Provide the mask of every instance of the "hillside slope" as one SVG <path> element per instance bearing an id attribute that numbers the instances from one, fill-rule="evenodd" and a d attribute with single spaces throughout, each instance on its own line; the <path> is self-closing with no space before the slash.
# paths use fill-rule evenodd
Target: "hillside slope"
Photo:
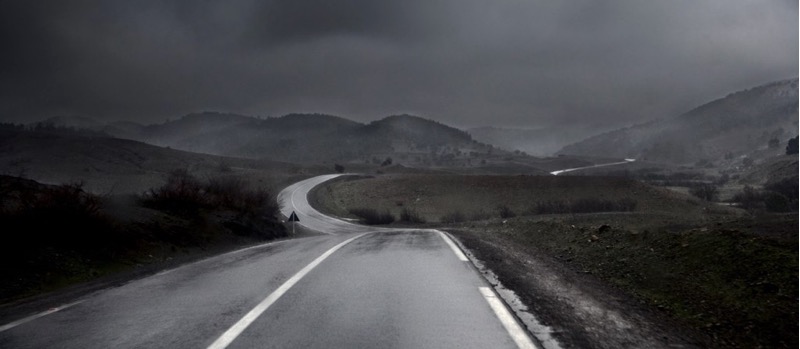
<path id="1" fill-rule="evenodd" d="M 280 162 L 222 157 L 163 148 L 136 141 L 106 137 L 87 137 L 78 132 L 60 131 L 30 131 L 18 129 L 0 128 L 0 174 L 20 176 L 49 184 L 59 184 L 73 182 L 84 182 L 87 189 L 93 192 L 105 194 L 137 193 L 162 184 L 167 174 L 176 169 L 187 169 L 199 176 L 222 174 L 229 175 L 246 171 L 287 175 L 300 171 L 298 166 Z"/>
<path id="2" fill-rule="evenodd" d="M 231 114 L 203 113 L 188 115 L 174 121 L 146 126 L 137 134 L 111 134 L 120 137 L 127 137 L 149 143 L 193 152 L 258 159 L 267 159 L 300 163 L 366 163 L 379 164 L 391 157 L 393 162 L 409 165 L 440 166 L 466 165 L 477 159 L 478 154 L 491 154 L 493 147 L 473 141 L 469 134 L 435 121 L 408 115 L 396 115 L 365 124 L 330 115 L 318 114 L 291 114 L 281 117 L 264 119 Z"/>
<path id="3" fill-rule="evenodd" d="M 608 132 L 565 147 L 558 154 L 622 157 L 651 161 L 683 164 L 704 160 L 715 161 L 725 158 L 745 157 L 769 147 L 770 141 L 774 139 L 771 156 L 780 154 L 789 139 L 797 135 L 798 121 L 798 79 L 792 79 L 769 84 L 734 93 L 701 106 L 675 118 L 665 119 Z"/>

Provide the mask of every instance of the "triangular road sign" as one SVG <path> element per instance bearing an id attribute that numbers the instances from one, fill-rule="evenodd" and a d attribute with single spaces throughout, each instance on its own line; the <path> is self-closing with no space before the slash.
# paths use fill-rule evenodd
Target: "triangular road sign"
<path id="1" fill-rule="evenodd" d="M 293 211 L 290 216 L 289 215 L 288 221 L 293 222 L 299 222 L 299 218 L 297 216 L 294 211 Z"/>

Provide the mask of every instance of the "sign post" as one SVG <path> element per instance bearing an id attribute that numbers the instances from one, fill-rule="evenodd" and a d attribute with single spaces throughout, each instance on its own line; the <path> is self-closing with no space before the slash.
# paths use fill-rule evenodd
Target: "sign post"
<path id="1" fill-rule="evenodd" d="M 295 212 L 293 211 L 290 215 L 288 219 L 288 220 L 292 222 L 292 235 L 296 234 L 295 233 L 295 222 L 299 222 L 299 219 Z"/>

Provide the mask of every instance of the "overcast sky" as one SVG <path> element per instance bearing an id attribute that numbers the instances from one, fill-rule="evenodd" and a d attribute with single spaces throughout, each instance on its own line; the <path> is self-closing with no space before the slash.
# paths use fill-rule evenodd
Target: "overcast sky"
<path id="1" fill-rule="evenodd" d="M 737 90 L 798 75 L 798 0 L 680 0 L 658 1 L 626 0 L 423 0 L 385 1 L 364 0 L 90 1 L 0 1 L 0 120 L 17 122 L 57 115 L 84 115 L 107 121 L 127 119 L 146 123 L 159 122 L 195 111 L 211 110 L 276 117 L 291 112 L 324 112 L 364 122 L 399 113 L 415 114 L 460 127 L 488 125 L 518 127 L 557 125 L 622 125 L 679 113 Z"/>

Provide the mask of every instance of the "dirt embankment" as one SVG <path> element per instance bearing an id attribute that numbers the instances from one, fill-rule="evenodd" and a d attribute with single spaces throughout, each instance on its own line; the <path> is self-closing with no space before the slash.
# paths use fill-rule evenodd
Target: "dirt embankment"
<path id="1" fill-rule="evenodd" d="M 441 225 L 437 219 L 440 214 L 457 210 L 468 212 L 483 207 L 507 206 L 516 212 L 515 217 L 500 218 L 500 211 L 493 211 L 489 217 L 465 215 L 463 220 L 443 227 L 451 232 L 498 276 L 505 286 L 515 291 L 544 322 L 556 328 L 556 336 L 568 347 L 657 347 L 690 346 L 726 348 L 796 347 L 798 274 L 797 213 L 753 216 L 739 210 L 702 203 L 690 197 L 626 180 L 591 177 L 549 177 L 545 178 L 478 176 L 386 176 L 353 181 L 340 181 L 319 187 L 318 207 L 334 214 L 345 214 L 351 207 L 378 207 L 394 212 L 411 205 L 431 220 L 425 226 Z M 543 215 L 524 209 L 538 202 L 558 200 L 575 201 L 589 195 L 610 198 L 629 197 L 638 203 L 633 211 Z"/>

